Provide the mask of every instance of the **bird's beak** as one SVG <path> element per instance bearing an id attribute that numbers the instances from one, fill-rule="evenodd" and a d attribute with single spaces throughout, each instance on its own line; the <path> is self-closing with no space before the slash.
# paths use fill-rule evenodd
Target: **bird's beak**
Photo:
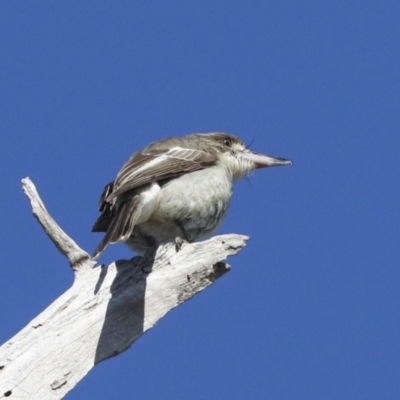
<path id="1" fill-rule="evenodd" d="M 290 160 L 278 157 L 269 156 L 253 152 L 247 150 L 242 153 L 243 157 L 253 162 L 254 164 L 256 169 L 260 168 L 278 166 L 290 165 L 294 164 Z"/>

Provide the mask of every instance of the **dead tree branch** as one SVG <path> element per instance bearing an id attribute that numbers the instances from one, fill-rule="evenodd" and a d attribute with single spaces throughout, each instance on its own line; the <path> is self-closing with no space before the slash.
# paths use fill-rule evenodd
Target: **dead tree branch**
<path id="1" fill-rule="evenodd" d="M 145 332 L 152 327 L 169 311 L 209 286 L 231 268 L 222 262 L 229 256 L 237 254 L 245 245 L 248 237 L 239 235 L 222 235 L 203 242 L 184 245 L 178 253 L 173 244 L 166 244 L 142 257 L 117 261 L 107 266 L 95 266 L 88 253 L 80 248 L 56 223 L 47 211 L 32 182 L 27 177 L 23 182 L 23 188 L 31 203 L 34 215 L 61 253 L 66 256 L 75 274 L 74 284 L 44 311 L 30 322 L 27 326 L 0 348 L 0 398 L 42 400 L 62 398 L 99 362 L 119 354 L 127 349 Z"/>

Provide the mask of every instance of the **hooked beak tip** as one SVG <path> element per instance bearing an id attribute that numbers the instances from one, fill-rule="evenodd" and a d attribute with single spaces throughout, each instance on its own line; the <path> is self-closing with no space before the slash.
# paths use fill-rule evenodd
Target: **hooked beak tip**
<path id="1" fill-rule="evenodd" d="M 293 165 L 293 162 L 290 160 L 282 158 L 275 158 L 278 162 L 274 165 Z"/>

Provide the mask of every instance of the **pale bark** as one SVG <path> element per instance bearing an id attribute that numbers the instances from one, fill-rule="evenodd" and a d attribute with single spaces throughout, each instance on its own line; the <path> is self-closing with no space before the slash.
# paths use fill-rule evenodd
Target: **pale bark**
<path id="1" fill-rule="evenodd" d="M 32 182 L 27 177 L 23 182 L 23 188 L 31 203 L 34 215 L 62 254 L 66 256 L 75 275 L 73 286 L 62 295 L 23 329 L 0 348 L 0 398 L 22 399 L 61 399 L 99 362 L 119 354 L 129 348 L 135 340 L 159 321 L 167 312 L 206 288 L 231 268 L 222 262 L 229 256 L 238 253 L 245 245 L 248 237 L 237 235 L 224 235 L 202 242 L 190 244 L 184 243 L 180 251 L 176 252 L 174 244 L 167 244 L 144 256 L 115 262 L 107 266 L 98 266 L 57 224 L 48 213 Z"/>

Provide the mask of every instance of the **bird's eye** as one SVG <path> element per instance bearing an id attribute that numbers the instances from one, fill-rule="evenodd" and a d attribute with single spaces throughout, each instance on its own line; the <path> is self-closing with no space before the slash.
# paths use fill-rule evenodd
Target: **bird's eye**
<path id="1" fill-rule="evenodd" d="M 223 144 L 228 147 L 231 147 L 232 145 L 232 141 L 230 139 L 226 138 L 224 139 L 223 140 Z"/>

